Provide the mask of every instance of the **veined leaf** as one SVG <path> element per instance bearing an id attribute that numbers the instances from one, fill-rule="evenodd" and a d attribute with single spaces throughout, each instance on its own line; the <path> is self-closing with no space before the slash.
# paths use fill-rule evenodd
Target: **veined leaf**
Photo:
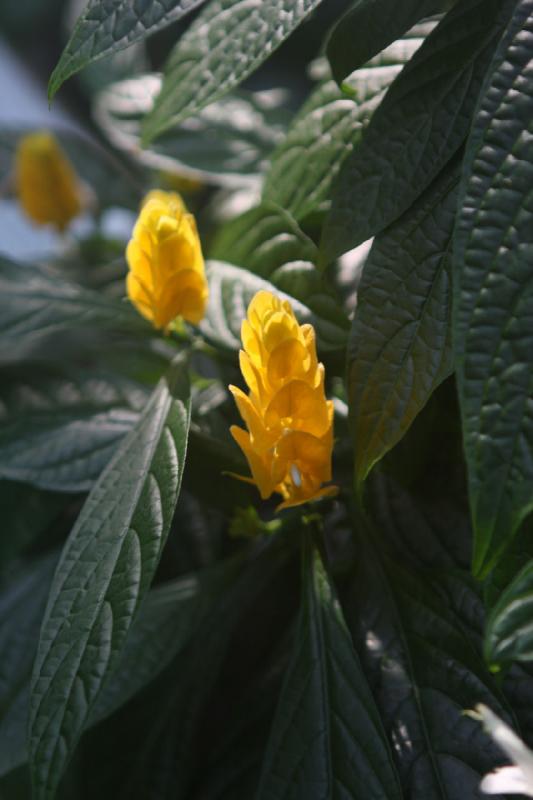
<path id="1" fill-rule="evenodd" d="M 521 0 L 491 65 L 467 148 L 454 253 L 454 331 L 459 391 L 469 483 L 470 504 L 475 535 L 473 571 L 483 577 L 497 561 L 527 513 L 533 508 L 533 193 L 533 2 Z"/>
<path id="2" fill-rule="evenodd" d="M 25 363 L 22 368 L 3 370 L 0 394 L 0 477 L 27 482 L 37 487 L 58 491 L 85 491 L 89 489 L 108 461 L 122 437 L 133 427 L 148 397 L 148 390 L 141 385 L 119 374 L 102 370 L 94 372 L 44 368 L 37 364 Z"/>
<path id="3" fill-rule="evenodd" d="M 321 246 L 324 260 L 330 261 L 378 233 L 400 216 L 434 180 L 463 144 L 471 126 L 472 108 L 478 96 L 486 69 L 509 16 L 512 3 L 508 0 L 463 0 L 452 9 L 432 32 L 390 88 L 367 128 L 360 143 L 343 166 L 333 190 L 332 206 L 325 224 Z"/>
<path id="4" fill-rule="evenodd" d="M 374 464 L 399 441 L 433 391 L 452 372 L 451 329 L 451 288 L 450 283 L 451 245 L 458 191 L 459 171 L 455 168 L 446 172 L 406 214 L 376 238 L 364 267 L 349 343 L 348 368 L 348 393 L 355 451 L 355 473 L 357 485 L 363 481 Z"/>
<path id="5" fill-rule="evenodd" d="M 445 4 L 443 0 L 403 0 L 399 3 L 394 0 L 362 0 L 342 16 L 333 29 L 329 37 L 326 50 L 334 78 L 340 84 L 349 75 L 387 47 L 391 43 L 398 39 L 416 23 L 423 18 L 440 11 Z"/>
<path id="6" fill-rule="evenodd" d="M 0 360 L 15 360 L 18 355 L 48 334 L 76 329 L 91 328 L 119 330 L 148 333 L 151 327 L 127 304 L 67 282 L 51 269 L 16 263 L 0 257 Z"/>
<path id="7" fill-rule="evenodd" d="M 144 122 L 144 134 L 148 141 L 221 97 L 243 80 L 278 47 L 322 0 L 263 0 L 259 3 L 246 0 L 212 0 L 177 44 L 167 63 L 162 90 L 151 113 Z"/>
<path id="8" fill-rule="evenodd" d="M 64 81 L 89 64 L 104 56 L 112 54 L 149 36 L 176 21 L 203 3 L 205 0 L 158 0 L 158 2 L 134 3 L 129 0 L 89 0 L 83 13 L 78 20 L 72 34 L 50 79 L 48 93 L 50 101 Z"/>
<path id="9" fill-rule="evenodd" d="M 310 797 L 346 798 L 369 797 L 390 800 L 402 797 L 399 782 L 372 697 L 355 653 L 338 604 L 319 557 L 308 542 L 304 542 L 302 603 L 291 662 L 288 668 L 265 756 L 257 800 L 300 800 L 306 800 Z"/>
<path id="10" fill-rule="evenodd" d="M 411 800 L 461 800 L 477 797 L 481 776 L 501 761 L 498 749 L 482 732 L 478 724 L 463 713 L 475 699 L 487 704 L 512 726 L 513 722 L 503 696 L 485 665 L 468 620 L 473 601 L 471 591 L 461 585 L 460 574 L 446 573 L 458 583 L 450 594 L 440 574 L 436 576 L 433 584 L 403 566 L 398 558 L 392 560 L 374 547 L 381 547 L 379 532 L 360 529 L 357 533 L 355 567 L 342 595 L 343 610 L 387 733 L 394 746 L 394 754 L 405 797 Z"/>
<path id="11" fill-rule="evenodd" d="M 150 112 L 161 86 L 161 75 L 148 74 L 116 83 L 104 90 L 97 98 L 95 110 L 96 119 L 112 143 L 146 166 L 209 182 L 230 186 L 256 184 L 265 167 L 267 159 L 273 149 L 283 138 L 286 126 L 286 114 L 281 107 L 286 94 L 282 89 L 259 92 L 235 92 L 173 127 L 146 148 L 141 148 L 141 122 L 145 114 Z"/>
<path id="12" fill-rule="evenodd" d="M 533 561 L 530 561 L 504 591 L 493 609 L 487 622 L 485 641 L 485 656 L 488 663 L 493 664 L 508 664 L 513 661 L 533 661 L 533 628 L 532 624 L 533 604 Z"/>
<path id="13" fill-rule="evenodd" d="M 207 339 L 229 350 L 237 350 L 241 347 L 240 335 L 241 325 L 246 316 L 247 307 L 255 293 L 262 289 L 273 292 L 279 296 L 289 299 L 300 323 L 308 322 L 314 325 L 317 335 L 318 347 L 325 351 L 339 351 L 345 346 L 347 334 L 342 322 L 325 319 L 312 312 L 306 305 L 276 289 L 272 284 L 248 271 L 224 262 L 211 261 L 207 262 L 207 273 L 210 289 L 210 297 L 206 316 L 199 327 Z"/>
<path id="14" fill-rule="evenodd" d="M 0 777 L 26 761 L 26 737 L 28 718 L 29 682 L 43 611 L 57 559 L 56 555 L 44 557 L 14 577 L 13 581 L 0 596 L 0 644 L 2 655 L 0 667 L 0 739 L 2 743 L 0 750 Z"/>
<path id="15" fill-rule="evenodd" d="M 263 197 L 265 201 L 275 203 L 291 213 L 296 220 L 300 220 L 312 212 L 327 206 L 330 196 L 332 183 L 345 159 L 361 139 L 362 131 L 382 98 L 384 91 L 402 68 L 399 64 L 385 67 L 370 67 L 357 72 L 350 84 L 350 96 L 341 91 L 334 81 L 329 80 L 316 88 L 295 118 L 284 141 L 273 153 L 270 168 L 266 175 Z"/>
<path id="16" fill-rule="evenodd" d="M 35 799 L 53 798 L 64 769 L 98 700 L 101 690 L 117 664 L 134 617 L 153 577 L 169 528 L 179 493 L 184 464 L 190 415 L 189 390 L 185 363 L 181 359 L 160 382 L 138 423 L 126 438 L 90 494 L 67 542 L 55 575 L 45 615 L 32 679 L 29 750 Z"/>

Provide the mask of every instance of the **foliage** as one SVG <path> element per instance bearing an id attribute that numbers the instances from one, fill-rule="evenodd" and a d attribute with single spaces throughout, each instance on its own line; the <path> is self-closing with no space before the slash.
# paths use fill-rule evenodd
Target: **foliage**
<path id="1" fill-rule="evenodd" d="M 60 252 L 22 263 L 0 254 L 0 500 L 3 534 L 0 550 L 0 733 L 1 798 L 171 798 L 181 800 L 467 800 L 478 797 L 480 779 L 503 758 L 468 710 L 483 702 L 533 746 L 533 340 L 533 0 L 364 0 L 326 4 L 316 0 L 147 0 L 142 3 L 88 1 L 50 79 L 50 97 L 73 75 L 104 56 L 110 65 L 122 49 L 165 31 L 172 45 L 161 77 L 153 68 L 90 90 L 86 97 L 103 138 L 57 130 L 56 135 L 78 178 L 86 224 L 70 229 Z M 257 488 L 235 478 L 250 472 L 229 428 L 240 421 L 227 385 L 245 388 L 238 368 L 242 324 L 252 299 L 261 289 L 291 303 L 292 350 L 312 359 L 314 342 L 326 375 L 320 406 L 334 411 L 333 481 L 339 493 L 276 513 L 276 499 L 261 500 Z M 173 240 L 174 259 L 200 235 L 209 294 L 205 315 L 196 326 L 168 314 L 156 329 L 126 298 L 126 236 L 113 238 L 104 226 L 109 209 L 139 209 L 148 190 L 181 191 L 187 207 L 174 214 L 172 236 L 186 217 L 190 235 Z M 316 29 L 325 54 L 310 66 L 314 82 L 297 110 L 292 73 L 274 90 L 253 74 Z M 156 258 L 165 259 L 168 231 L 153 217 L 137 235 L 134 265 L 143 295 L 151 273 L 144 236 L 160 236 Z M 0 174 L 7 185 L 22 130 L 0 130 Z M 316 389 L 323 369 L 314 363 L 306 381 Z M 290 429 L 280 409 L 276 442 Z M 262 379 L 268 379 L 270 347 L 263 349 Z M 292 412 L 294 429 L 304 424 L 306 409 Z M 190 14 L 190 26 L 170 26 Z"/>

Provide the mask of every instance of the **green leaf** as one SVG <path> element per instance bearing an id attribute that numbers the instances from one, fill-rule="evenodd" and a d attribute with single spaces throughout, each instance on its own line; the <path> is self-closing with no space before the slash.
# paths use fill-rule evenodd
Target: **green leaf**
<path id="1" fill-rule="evenodd" d="M 0 739 L 2 743 L 0 750 L 0 777 L 26 761 L 26 736 L 28 719 L 29 682 L 44 606 L 57 560 L 57 555 L 45 557 L 15 575 L 10 584 L 0 596 L 0 646 L 2 654 L 0 669 Z"/>
<path id="2" fill-rule="evenodd" d="M 284 137 L 287 116 L 281 107 L 286 95 L 283 90 L 256 92 L 237 91 L 225 97 L 223 101 L 213 103 L 179 125 L 173 126 L 147 148 L 141 148 L 141 121 L 151 110 L 161 86 L 161 75 L 149 74 L 113 84 L 98 96 L 95 108 L 95 118 L 113 144 L 147 167 L 188 176 L 194 179 L 230 186 L 257 184 L 259 175 L 263 173 L 270 153 Z"/>
<path id="3" fill-rule="evenodd" d="M 308 542 L 304 542 L 301 608 L 292 657 L 286 675 L 264 760 L 257 800 L 320 797 L 339 799 L 349 797 L 398 798 L 402 797 L 398 779 L 373 700 L 354 650 L 332 587 L 326 575 L 319 557 Z"/>
<path id="4" fill-rule="evenodd" d="M 488 619 L 485 638 L 485 656 L 488 663 L 493 664 L 508 664 L 513 661 L 533 661 L 533 629 L 531 624 L 533 609 L 533 560 L 528 562 L 499 598 Z"/>
<path id="5" fill-rule="evenodd" d="M 469 131 L 473 106 L 478 96 L 482 80 L 510 10 L 511 0 L 464 0 L 455 6 L 432 32 L 392 85 L 365 131 L 361 142 L 344 164 L 333 190 L 332 206 L 324 228 L 321 249 L 325 260 L 330 261 L 381 231 L 401 215 L 433 181 L 462 145 Z"/>
<path id="6" fill-rule="evenodd" d="M 297 221 L 301 220 L 314 211 L 320 210 L 329 203 L 332 184 L 344 161 L 361 139 L 362 131 L 382 99 L 384 91 L 400 71 L 400 65 L 391 65 L 384 67 L 372 67 L 359 71 L 350 83 L 350 97 L 342 92 L 334 81 L 329 80 L 316 88 L 295 118 L 284 141 L 273 153 L 270 168 L 266 175 L 263 196 L 264 201 L 276 203 L 292 214 Z"/>
<path id="7" fill-rule="evenodd" d="M 340 84 L 349 75 L 400 37 L 421 19 L 440 11 L 445 4 L 444 0 L 403 0 L 399 3 L 394 0 L 362 0 L 340 18 L 331 32 L 328 39 L 326 49 L 334 79 Z"/>
<path id="8" fill-rule="evenodd" d="M 148 141 L 220 98 L 242 81 L 272 53 L 322 0 L 301 0 L 296 4 L 290 0 L 266 0 L 251 4 L 246 0 L 212 0 L 177 44 L 166 65 L 163 87 L 153 110 L 144 121 L 144 136 Z"/>
<path id="9" fill-rule="evenodd" d="M 462 713 L 476 702 L 484 702 L 511 725 L 513 721 L 503 695 L 486 667 L 478 647 L 479 618 L 474 627 L 469 616 L 474 610 L 479 615 L 481 604 L 470 585 L 468 573 L 438 572 L 430 583 L 432 573 L 407 569 L 402 563 L 401 548 L 392 559 L 382 551 L 381 531 L 357 525 L 355 545 L 357 556 L 341 597 L 343 610 L 365 673 L 375 696 L 383 724 L 394 747 L 394 754 L 405 797 L 414 800 L 460 800 L 477 797 L 481 775 L 492 770 L 501 758 L 496 746 L 483 736 L 478 723 Z M 426 545 L 422 536 L 419 541 L 419 551 Z"/>
<path id="10" fill-rule="evenodd" d="M 23 367 L 3 369 L 1 373 L 2 383 L 0 391 L 0 477 L 29 483 L 40 488 L 58 491 L 88 491 L 109 460 L 120 440 L 135 424 L 148 396 L 148 389 L 121 374 L 100 370 L 93 371 L 45 367 L 26 362 Z"/>
<path id="11" fill-rule="evenodd" d="M 492 62 L 467 148 L 454 255 L 454 337 L 472 519 L 475 532 L 473 568 L 475 575 L 484 576 L 499 558 L 527 513 L 533 509 L 533 407 L 531 401 L 533 393 L 533 89 L 533 2 L 522 0 Z"/>
<path id="12" fill-rule="evenodd" d="M 275 204 L 266 202 L 233 219 L 221 228 L 212 245 L 210 253 L 211 258 L 232 263 L 247 269 L 254 274 L 264 278 L 270 278 L 273 272 L 280 267 L 294 261 L 307 261 L 315 264 L 317 257 L 316 245 L 303 232 L 290 214 Z"/>
<path id="13" fill-rule="evenodd" d="M 451 301 L 450 269 L 452 236 L 457 200 L 459 173 L 456 168 L 445 173 L 406 214 L 376 238 L 364 267 L 348 349 L 348 394 L 355 452 L 355 475 L 357 484 L 361 483 L 376 462 L 401 439 L 434 390 L 453 371 L 450 330 Z"/>
<path id="14" fill-rule="evenodd" d="M 206 267 L 210 290 L 210 297 L 206 315 L 199 327 L 208 340 L 226 349 L 236 351 L 241 347 L 240 332 L 242 322 L 245 318 L 248 305 L 257 291 L 266 290 L 290 301 L 300 323 L 309 322 L 315 326 L 319 348 L 327 352 L 342 350 L 346 343 L 347 334 L 341 320 L 333 321 L 318 316 L 302 303 L 278 290 L 272 284 L 248 271 L 224 262 L 208 261 Z"/>
<path id="15" fill-rule="evenodd" d="M 12 262 L 0 256 L 0 360 L 9 361 L 17 358 L 48 334 L 83 329 L 137 331 L 146 335 L 151 329 L 129 304 L 99 294 L 66 281 L 53 269 Z"/>
<path id="16" fill-rule="evenodd" d="M 135 4 L 128 0 L 89 0 L 84 12 L 79 18 L 71 36 L 49 81 L 48 94 L 50 101 L 64 81 L 89 64 L 103 57 L 117 52 L 151 35 L 181 18 L 201 4 L 205 0 L 160 0 L 153 2 Z"/>
<path id="17" fill-rule="evenodd" d="M 177 500 L 183 471 L 190 415 L 189 387 L 184 361 L 180 360 L 159 384 L 138 423 L 128 435 L 89 495 L 65 547 L 55 575 L 42 628 L 32 681 L 29 746 L 35 800 L 53 798 L 64 769 L 98 700 L 102 688 L 118 662 L 134 617 L 153 577 L 170 525 Z"/>
<path id="18" fill-rule="evenodd" d="M 71 162 L 78 176 L 96 195 L 99 210 L 117 206 L 137 210 L 143 193 L 143 182 L 130 164 L 127 168 L 95 139 L 87 135 L 55 127 L 52 123 L 48 126 L 59 141 L 62 148 Z M 14 169 L 16 148 L 21 137 L 34 131 L 34 127 L 25 127 L 0 129 L 0 180 L 9 181 Z"/>

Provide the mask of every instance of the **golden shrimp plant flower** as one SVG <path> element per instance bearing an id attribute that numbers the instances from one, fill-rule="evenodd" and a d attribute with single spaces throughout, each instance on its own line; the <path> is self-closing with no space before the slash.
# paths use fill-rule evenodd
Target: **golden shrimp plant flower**
<path id="1" fill-rule="evenodd" d="M 208 289 L 200 240 L 193 215 L 188 212 L 181 198 L 177 193 L 154 190 L 146 196 L 126 251 L 129 272 L 127 278 L 127 292 L 131 301 L 144 316 L 157 328 L 166 329 L 178 316 L 194 324 L 199 323 L 204 316 L 208 297 Z"/>
<path id="2" fill-rule="evenodd" d="M 53 224 L 59 231 L 64 231 L 72 219 L 78 215 L 82 209 L 83 189 L 73 167 L 53 134 L 47 131 L 37 131 L 22 137 L 18 143 L 15 160 L 15 178 L 16 190 L 21 207 L 29 218 L 37 225 Z"/>
<path id="3" fill-rule="evenodd" d="M 257 486 L 264 500 L 274 492 L 280 493 L 283 499 L 278 510 L 337 493 L 337 487 L 322 485 L 331 480 L 331 461 L 333 442 L 333 402 L 326 400 L 324 385 L 325 369 L 317 359 L 314 327 L 309 324 L 299 325 L 289 301 L 280 299 L 267 291 L 259 291 L 251 301 L 241 331 L 243 347 L 240 353 L 240 367 L 249 391 L 248 395 L 236 386 L 229 386 L 247 430 L 232 425 L 231 433 L 247 459 L 252 475 L 248 480 Z"/>

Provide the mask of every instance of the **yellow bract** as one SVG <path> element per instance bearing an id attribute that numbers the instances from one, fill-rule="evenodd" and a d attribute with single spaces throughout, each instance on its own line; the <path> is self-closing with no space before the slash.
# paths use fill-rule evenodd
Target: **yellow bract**
<path id="1" fill-rule="evenodd" d="M 38 225 L 53 224 L 62 232 L 71 220 L 80 213 L 82 206 L 82 188 L 71 165 L 53 134 L 46 131 L 39 131 L 25 136 L 19 141 L 16 154 L 15 169 L 16 189 L 21 206 L 29 218 Z"/>
<path id="2" fill-rule="evenodd" d="M 229 386 L 248 430 L 233 426 L 231 432 L 247 459 L 255 482 L 264 500 L 277 491 L 284 498 L 278 510 L 337 493 L 337 487 L 321 487 L 331 479 L 331 459 L 333 443 L 333 403 L 326 400 L 324 388 L 324 366 L 317 361 L 314 328 L 309 324 L 299 325 L 289 302 L 283 301 L 266 291 L 260 291 L 253 297 L 241 330 L 243 349 L 240 353 L 241 370 L 250 391 L 248 395 L 235 386 Z"/>
<path id="3" fill-rule="evenodd" d="M 126 255 L 130 271 L 127 277 L 127 292 L 130 299 L 142 314 L 158 328 L 166 328 L 178 315 L 195 325 L 204 317 L 208 294 L 208 290 L 201 247 L 194 217 L 187 210 L 180 196 L 176 193 L 154 190 L 146 197 L 126 251 Z"/>

